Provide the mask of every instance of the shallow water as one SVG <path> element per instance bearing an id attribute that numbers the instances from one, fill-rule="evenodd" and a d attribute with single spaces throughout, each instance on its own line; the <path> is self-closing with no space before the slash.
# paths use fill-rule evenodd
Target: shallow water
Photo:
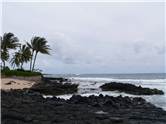
<path id="1" fill-rule="evenodd" d="M 153 104 L 166 110 L 166 83 L 165 74 L 159 75 L 158 73 L 157 75 L 153 74 L 148 74 L 148 76 L 144 75 L 122 75 L 117 75 L 109 76 L 111 75 L 106 75 L 98 76 L 100 75 L 95 76 L 89 75 L 78 76 L 78 75 L 71 77 L 72 76 L 68 77 L 72 80 L 72 84 L 73 83 L 79 84 L 78 91 L 77 95 L 78 94 L 84 96 L 95 95 L 104 94 L 102 95 L 117 96 L 121 95 L 123 96 L 138 97 L 142 97 Z M 127 94 L 122 92 L 114 91 L 101 91 L 101 89 L 99 87 L 105 83 L 111 82 L 112 81 L 124 83 L 129 83 L 134 84 L 138 86 L 141 85 L 142 87 L 155 88 L 159 89 L 164 91 L 164 95 L 135 95 Z M 58 97 L 66 99 L 68 99 L 74 94 L 69 94 L 67 95 L 61 95 L 56 97 Z"/>

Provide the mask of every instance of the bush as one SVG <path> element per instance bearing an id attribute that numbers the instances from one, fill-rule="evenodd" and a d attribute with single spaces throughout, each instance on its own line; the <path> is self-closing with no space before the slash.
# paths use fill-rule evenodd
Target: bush
<path id="1" fill-rule="evenodd" d="M 39 72 L 32 72 L 24 70 L 25 71 L 17 70 L 2 70 L 1 73 L 2 75 L 7 76 L 36 76 L 43 75 Z"/>
<path id="2" fill-rule="evenodd" d="M 15 69 L 18 71 L 26 71 L 23 69 Z"/>
<path id="3" fill-rule="evenodd" d="M 4 71 L 10 71 L 10 68 L 7 66 L 6 66 L 1 70 Z"/>

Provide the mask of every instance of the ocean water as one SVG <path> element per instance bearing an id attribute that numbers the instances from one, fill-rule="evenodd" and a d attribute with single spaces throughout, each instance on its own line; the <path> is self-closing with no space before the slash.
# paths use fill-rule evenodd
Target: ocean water
<path id="1" fill-rule="evenodd" d="M 48 75 L 50 78 L 50 76 L 55 77 L 65 77 L 71 79 L 72 83 L 74 83 L 79 84 L 78 91 L 78 93 L 75 93 L 83 96 L 95 95 L 104 94 L 102 95 L 117 96 L 121 95 L 123 96 L 138 97 L 142 97 L 153 104 L 166 110 L 166 73 L 161 73 L 159 74 L 153 73 L 149 74 L 87 74 L 73 75 L 75 74 L 67 75 Z M 99 87 L 105 83 L 111 82 L 114 81 L 124 83 L 129 83 L 134 84 L 138 86 L 141 85 L 142 87 L 155 88 L 159 89 L 164 91 L 164 95 L 135 95 L 127 94 L 122 92 L 114 91 L 102 91 Z M 68 99 L 74 94 L 68 94 L 66 95 L 61 95 L 56 97 L 58 97 L 66 99 Z M 50 96 L 46 96 L 44 97 L 48 97 Z"/>

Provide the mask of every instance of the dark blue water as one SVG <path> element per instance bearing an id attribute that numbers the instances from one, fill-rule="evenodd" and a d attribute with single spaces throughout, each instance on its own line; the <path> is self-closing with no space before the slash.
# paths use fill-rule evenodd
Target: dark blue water
<path id="1" fill-rule="evenodd" d="M 57 77 L 76 77 L 80 78 L 78 77 L 85 78 L 106 78 L 121 79 L 166 79 L 166 73 L 139 73 L 137 74 L 60 74 L 48 75 L 46 76 Z"/>

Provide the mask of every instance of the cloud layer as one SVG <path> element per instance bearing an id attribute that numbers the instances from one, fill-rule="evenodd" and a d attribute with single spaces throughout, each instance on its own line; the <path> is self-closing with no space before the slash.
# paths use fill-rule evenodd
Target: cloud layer
<path id="1" fill-rule="evenodd" d="M 163 3 L 128 3 L 5 3 L 3 6 L 3 32 L 14 32 L 22 41 L 27 40 L 29 41 L 32 36 L 36 35 L 43 36 L 47 38 L 52 48 L 52 56 L 48 56 L 40 55 L 38 59 L 37 67 L 41 68 L 47 73 L 126 73 L 149 72 L 164 72 L 164 58 L 165 54 L 164 33 L 164 7 Z"/>

